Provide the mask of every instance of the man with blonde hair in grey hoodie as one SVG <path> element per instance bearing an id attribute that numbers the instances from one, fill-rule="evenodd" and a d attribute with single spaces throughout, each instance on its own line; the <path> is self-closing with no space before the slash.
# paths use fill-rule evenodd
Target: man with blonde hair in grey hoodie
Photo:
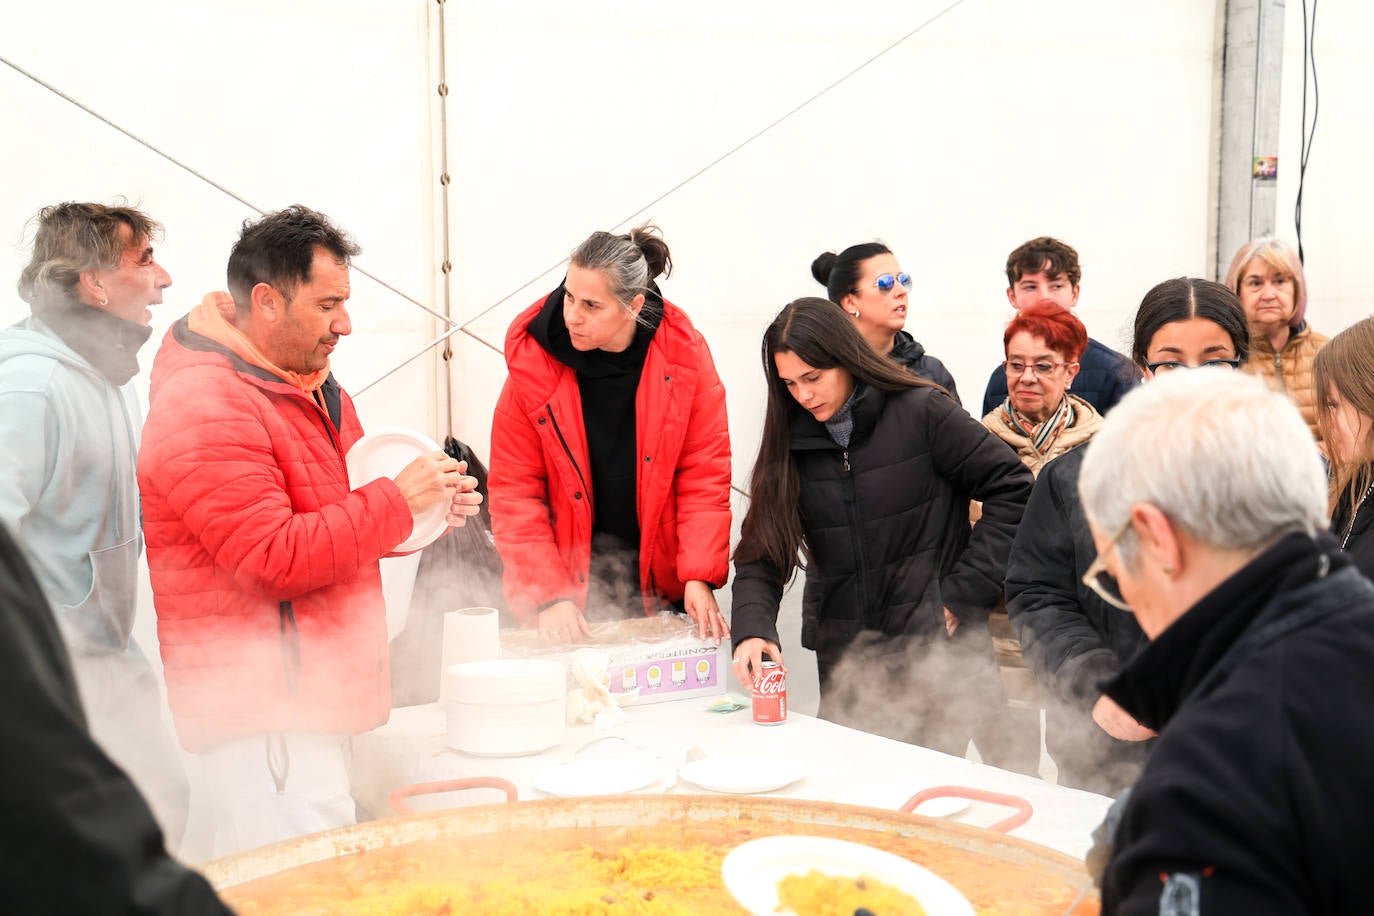
<path id="1" fill-rule="evenodd" d="M 186 821 L 188 788 L 180 757 L 162 719 L 160 691 L 153 670 L 131 636 L 137 603 L 138 561 L 143 544 L 135 467 L 142 417 L 131 381 L 138 372 L 137 352 L 150 336 L 151 306 L 159 303 L 172 278 L 155 260 L 152 245 L 162 226 L 139 210 L 126 206 L 69 202 L 46 207 L 38 215 L 31 260 L 21 273 L 18 290 L 32 314 L 0 333 L 0 521 L 10 528 L 33 568 L 70 653 L 82 703 L 93 737 L 147 797 L 173 850 L 180 844 Z"/>

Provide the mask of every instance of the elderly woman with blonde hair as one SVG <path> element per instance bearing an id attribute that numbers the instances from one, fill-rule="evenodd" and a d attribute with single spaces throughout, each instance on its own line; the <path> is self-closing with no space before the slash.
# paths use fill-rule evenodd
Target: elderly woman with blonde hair
<path id="1" fill-rule="evenodd" d="M 1128 395 L 1107 419 L 1084 458 L 1079 490 L 1099 558 L 1084 576 L 1091 587 L 1131 608 L 1150 642 L 1104 691 L 1159 738 L 1136 784 L 1107 822 L 1113 825 L 1103 883 L 1103 914 L 1164 912 L 1273 914 L 1366 912 L 1369 904 L 1368 863 L 1374 856 L 1374 798 L 1368 791 L 1367 761 L 1374 759 L 1374 727 L 1350 711 L 1374 707 L 1374 589 L 1327 534 L 1326 481 L 1319 452 L 1294 406 L 1252 377 L 1217 369 L 1170 373 Z"/>
<path id="2" fill-rule="evenodd" d="M 1313 359 L 1329 338 L 1312 330 L 1306 321 L 1308 292 L 1302 265 L 1292 246 L 1273 238 L 1262 238 L 1244 244 L 1235 255 L 1223 281 L 1239 296 L 1251 329 L 1251 352 L 1246 371 L 1263 377 L 1271 388 L 1283 392 L 1297 404 L 1313 435 L 1321 442 L 1321 432 L 1317 422 L 1318 392 L 1313 382 Z"/>

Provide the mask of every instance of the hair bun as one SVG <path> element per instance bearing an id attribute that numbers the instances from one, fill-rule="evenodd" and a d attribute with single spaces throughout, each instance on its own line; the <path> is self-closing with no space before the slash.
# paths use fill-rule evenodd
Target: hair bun
<path id="1" fill-rule="evenodd" d="M 838 256 L 834 251 L 826 251 L 814 259 L 811 268 L 813 278 L 822 285 L 828 287 L 830 277 Z"/>
<path id="2" fill-rule="evenodd" d="M 638 248 L 645 259 L 648 269 L 648 279 L 652 281 L 660 276 L 666 276 L 671 273 L 672 265 L 670 252 L 659 228 L 651 223 L 645 223 L 630 230 L 627 237 Z"/>

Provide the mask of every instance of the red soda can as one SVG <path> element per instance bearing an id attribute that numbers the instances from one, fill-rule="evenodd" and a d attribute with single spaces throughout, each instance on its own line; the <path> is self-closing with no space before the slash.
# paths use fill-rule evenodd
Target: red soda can
<path id="1" fill-rule="evenodd" d="M 754 677 L 752 691 L 753 719 L 756 724 L 771 725 L 781 724 L 786 720 L 787 712 L 786 689 L 786 672 L 777 661 L 762 661 L 761 671 Z"/>

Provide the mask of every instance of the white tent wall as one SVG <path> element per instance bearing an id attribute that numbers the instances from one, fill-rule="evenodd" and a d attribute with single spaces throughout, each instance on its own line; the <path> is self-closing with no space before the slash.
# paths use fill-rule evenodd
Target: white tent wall
<path id="1" fill-rule="evenodd" d="M 1303 192 L 1302 240 L 1309 293 L 1308 318 L 1313 328 L 1329 336 L 1374 313 L 1374 300 L 1366 273 L 1374 246 L 1374 184 L 1367 175 L 1369 150 L 1374 149 L 1374 121 L 1370 116 L 1369 88 L 1374 82 L 1374 5 L 1354 2 L 1320 4 L 1315 30 L 1315 55 L 1319 93 L 1319 114 Z M 1304 7 L 1310 15 L 1314 3 L 1287 0 L 1284 51 L 1276 226 L 1280 237 L 1295 243 L 1294 208 L 1298 184 L 1301 141 Z M 1308 119 L 1314 114 L 1309 74 Z"/>
<path id="2" fill-rule="evenodd" d="M 590 232 L 651 218 L 663 228 L 677 267 L 663 291 L 688 311 L 709 340 L 729 394 L 736 485 L 745 488 L 760 434 L 764 393 L 757 348 L 761 332 L 780 306 L 798 296 L 824 294 L 808 273 L 816 253 L 875 238 L 886 240 L 917 281 L 907 328 L 953 370 L 966 406 L 976 411 L 1008 316 L 1002 267 L 1007 251 L 1030 236 L 1053 233 L 1078 247 L 1085 272 L 1079 312 L 1095 338 L 1125 348 L 1132 311 L 1149 285 L 1169 276 L 1206 274 L 1212 230 L 1220 3 L 1168 0 L 1145 7 L 1093 0 L 982 0 L 651 4 L 533 1 L 445 4 L 452 315 L 469 331 L 453 338 L 453 429 L 487 455 L 491 413 L 505 373 L 497 348 L 512 317 L 558 282 L 567 252 Z M 364 245 L 358 264 L 400 291 L 400 296 L 354 272 L 354 334 L 339 347 L 333 368 L 355 393 L 433 339 L 438 323 L 405 299 L 442 303 L 438 6 L 433 0 L 244 0 L 230 5 L 151 0 L 6 3 L 0 10 L 0 114 L 6 182 L 0 183 L 0 278 L 12 283 L 27 255 L 26 221 L 47 202 L 125 196 L 167 224 L 158 256 L 176 281 L 154 318 L 155 340 L 208 290 L 224 287 L 224 262 L 242 219 L 298 201 L 329 213 Z M 1368 40 L 1374 9 L 1352 3 L 1323 6 L 1317 39 L 1322 111 L 1304 199 L 1313 324 L 1330 333 L 1367 314 L 1359 269 L 1372 193 L 1356 162 L 1372 140 L 1361 93 L 1374 75 Z M 446 431 L 442 368 L 431 353 L 357 396 L 364 423 Z M 1296 185 L 1301 7 L 1287 5 L 1279 225 L 1288 228 Z M 241 203 L 20 74 L 27 71 L 246 200 Z M 816 690 L 806 662 L 792 668 L 806 708 Z M 27 312 L 14 295 L 0 296 L 0 323 Z M 151 607 L 142 607 L 138 631 L 152 647 Z M 794 613 L 785 649 L 798 661 Z"/>
<path id="3" fill-rule="evenodd" d="M 735 480 L 743 484 L 752 460 L 762 413 L 758 337 L 776 310 L 798 295 L 824 295 L 808 271 L 815 254 L 877 237 L 887 241 L 917 281 L 907 328 L 952 368 L 968 406 L 976 409 L 1008 315 L 1002 266 L 1007 252 L 1024 239 L 1049 231 L 1078 245 L 1086 269 L 1081 313 L 1095 336 L 1117 345 L 1145 287 L 1165 276 L 1199 272 L 1205 265 L 1215 9 L 1191 1 L 1160 4 L 1146 21 L 1126 23 L 1115 5 L 1069 1 L 1052 16 L 1040 5 L 969 0 L 732 154 L 736 147 L 941 11 L 948 3 L 749 5 L 714 2 L 640 12 L 621 3 L 524 3 L 519 20 L 497 5 L 457 7 L 449 37 L 454 188 L 455 287 L 461 303 L 502 303 L 468 328 L 497 346 L 511 317 L 558 282 L 563 267 L 546 271 L 591 231 L 653 218 L 665 231 L 678 269 L 663 287 L 704 329 L 726 378 L 735 443 Z M 499 364 L 483 357 L 471 363 L 464 421 L 474 439 L 491 413 Z M 1169 124 L 1169 143 L 1153 133 Z"/>

